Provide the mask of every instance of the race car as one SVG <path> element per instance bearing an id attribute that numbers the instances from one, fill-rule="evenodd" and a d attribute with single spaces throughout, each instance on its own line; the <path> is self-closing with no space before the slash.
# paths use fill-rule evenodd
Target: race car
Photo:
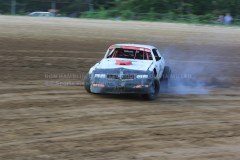
<path id="1" fill-rule="evenodd" d="M 158 96 L 160 89 L 168 87 L 168 82 L 170 77 L 171 71 L 169 66 L 165 66 L 165 61 L 160 52 L 156 47 L 148 45 L 132 44 L 115 44 L 109 47 L 103 59 L 92 67 L 90 69 L 84 80 L 84 84 L 86 91 L 90 93 L 105 94 L 137 94 L 149 100 L 154 100 Z"/>

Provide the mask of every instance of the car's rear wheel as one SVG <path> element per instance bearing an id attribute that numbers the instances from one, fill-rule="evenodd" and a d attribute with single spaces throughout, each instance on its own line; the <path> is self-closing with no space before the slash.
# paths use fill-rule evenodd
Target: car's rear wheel
<path id="1" fill-rule="evenodd" d="M 160 81 L 162 82 L 160 82 L 161 90 L 166 91 L 169 87 L 169 83 L 171 74 L 171 70 L 169 66 L 165 66 L 164 69 L 162 77 Z"/>
<path id="2" fill-rule="evenodd" d="M 91 93 L 90 86 L 90 74 L 87 74 L 84 79 L 84 86 L 85 90 L 89 93 Z"/>
<path id="3" fill-rule="evenodd" d="M 160 87 L 160 85 L 159 80 L 155 79 L 151 85 L 150 89 L 150 93 L 142 95 L 144 99 L 151 100 L 155 100 L 157 97 L 159 93 Z"/>

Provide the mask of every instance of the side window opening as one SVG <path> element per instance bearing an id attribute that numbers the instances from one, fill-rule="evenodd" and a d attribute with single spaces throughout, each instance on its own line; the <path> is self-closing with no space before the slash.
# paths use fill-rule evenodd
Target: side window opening
<path id="1" fill-rule="evenodd" d="M 157 50 L 158 49 L 154 49 L 152 50 L 154 55 L 154 56 L 157 62 L 158 61 L 161 59 L 161 58 L 158 53 Z"/>

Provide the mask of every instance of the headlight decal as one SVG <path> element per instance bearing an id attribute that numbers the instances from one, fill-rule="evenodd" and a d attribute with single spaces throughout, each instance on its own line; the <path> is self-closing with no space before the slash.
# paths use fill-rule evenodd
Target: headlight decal
<path id="1" fill-rule="evenodd" d="M 147 79 L 148 77 L 148 75 L 136 75 L 136 78 L 139 79 Z"/>
<path id="2" fill-rule="evenodd" d="M 94 77 L 97 78 L 106 78 L 106 74 L 95 74 Z"/>

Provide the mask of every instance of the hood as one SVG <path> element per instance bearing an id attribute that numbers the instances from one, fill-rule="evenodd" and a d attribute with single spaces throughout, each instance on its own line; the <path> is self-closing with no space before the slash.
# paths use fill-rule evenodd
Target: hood
<path id="1" fill-rule="evenodd" d="M 129 59 L 113 58 L 107 58 L 109 59 L 104 59 L 100 61 L 98 66 L 96 67 L 99 69 L 110 69 L 123 68 L 132 70 L 147 71 L 149 69 L 153 62 L 151 61 L 153 60 L 139 60 Z M 116 62 L 118 62 L 119 61 L 123 61 L 123 62 L 125 61 L 127 65 L 122 65 Z M 131 63 L 128 63 L 129 62 Z"/>

